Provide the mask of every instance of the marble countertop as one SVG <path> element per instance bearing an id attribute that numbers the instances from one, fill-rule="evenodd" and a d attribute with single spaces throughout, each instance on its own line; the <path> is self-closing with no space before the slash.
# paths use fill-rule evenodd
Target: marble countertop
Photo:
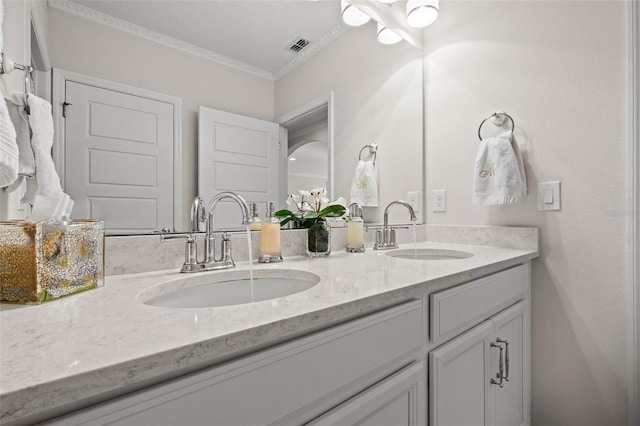
<path id="1" fill-rule="evenodd" d="M 417 261 L 390 257 L 383 251 L 368 250 L 364 253 L 335 252 L 326 258 L 289 257 L 281 264 L 253 264 L 254 269 L 290 269 L 310 272 L 320 276 L 320 282 L 308 290 L 282 298 L 240 305 L 213 308 L 177 309 L 148 306 L 138 301 L 137 296 L 148 287 L 186 277 L 175 270 L 113 276 L 107 276 L 103 287 L 44 304 L 27 306 L 0 305 L 0 423 L 56 409 L 70 403 L 120 389 L 195 370 L 353 317 L 421 295 L 428 285 L 440 290 L 535 258 L 538 250 L 423 242 L 416 245 L 421 248 L 445 248 L 472 252 L 473 257 L 443 261 Z M 248 269 L 248 262 L 237 263 L 236 270 Z M 414 244 L 404 244 L 399 248 L 413 248 Z M 214 274 L 218 272 L 207 272 L 193 275 Z"/>

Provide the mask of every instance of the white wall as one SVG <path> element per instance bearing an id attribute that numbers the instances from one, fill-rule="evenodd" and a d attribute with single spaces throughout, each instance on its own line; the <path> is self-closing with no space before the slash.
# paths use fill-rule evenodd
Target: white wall
<path id="1" fill-rule="evenodd" d="M 182 211 L 187 212 L 196 193 L 197 137 L 197 116 L 199 105 L 272 121 L 274 117 L 274 91 L 273 82 L 163 45 L 107 26 L 50 8 L 49 13 L 49 46 L 52 66 L 63 69 L 179 97 L 182 99 L 183 184 Z"/>
<path id="2" fill-rule="evenodd" d="M 405 42 L 387 47 L 377 42 L 374 22 L 364 26 L 350 29 L 339 38 L 293 71 L 276 81 L 275 87 L 276 117 L 283 115 L 331 91 L 335 93 L 334 138 L 335 194 L 330 194 L 332 199 L 342 196 L 349 201 L 351 182 L 360 151 L 363 146 L 374 142 L 380 145 L 376 163 L 379 173 L 379 208 L 364 208 L 365 221 L 381 222 L 383 210 L 391 200 L 406 199 L 408 191 L 422 190 L 423 137 L 422 132 L 422 64 L 420 51 Z M 407 223 L 410 218 L 405 208 L 395 207 L 390 210 L 390 223 Z"/>
<path id="3" fill-rule="evenodd" d="M 629 267 L 626 252 L 627 163 L 626 148 L 628 78 L 627 65 L 628 43 L 626 1 L 452 1 L 441 2 L 440 19 L 425 31 L 425 93 L 427 158 L 426 167 L 427 190 L 447 189 L 448 212 L 427 214 L 429 224 L 485 224 L 538 226 L 541 234 L 541 257 L 532 266 L 533 425 L 626 425 L 627 417 L 628 354 L 630 350 L 626 275 Z M 524 152 L 530 195 L 521 205 L 481 208 L 471 203 L 472 175 L 480 121 L 495 110 L 507 110 L 516 121 L 516 138 Z M 562 181 L 562 210 L 558 212 L 538 212 L 535 203 L 537 182 Z"/>

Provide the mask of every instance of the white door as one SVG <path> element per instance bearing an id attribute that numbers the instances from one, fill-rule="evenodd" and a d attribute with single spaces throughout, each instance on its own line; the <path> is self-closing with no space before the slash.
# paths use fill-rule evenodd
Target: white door
<path id="1" fill-rule="evenodd" d="M 430 426 L 479 426 L 492 424 L 491 415 L 490 391 L 489 384 L 492 377 L 492 359 L 491 337 L 494 327 L 492 321 L 486 321 L 479 326 L 463 334 L 437 349 L 429 353 L 429 382 Z"/>
<path id="2" fill-rule="evenodd" d="M 174 183 L 174 104 L 131 94 L 67 80 L 65 84 L 65 143 L 64 158 L 65 170 L 64 189 L 75 202 L 73 213 L 73 218 L 93 218 L 103 220 L 109 233 L 144 233 L 165 228 L 174 229 L 173 187 Z"/>
<path id="3" fill-rule="evenodd" d="M 496 396 L 495 425 L 500 426 L 515 426 L 528 424 L 528 396 L 527 385 L 528 360 L 525 356 L 529 350 L 526 346 L 528 339 L 527 322 L 525 318 L 526 305 L 523 301 L 498 314 L 493 319 L 496 328 L 495 336 L 503 342 L 504 354 L 505 381 L 503 388 L 495 387 Z M 498 359 L 494 357 L 494 372 L 497 368 Z"/>
<path id="4" fill-rule="evenodd" d="M 280 205 L 280 191 L 279 125 L 275 123 L 200 106 L 199 115 L 198 158 L 198 194 L 207 204 L 217 194 L 224 191 L 232 191 L 238 193 L 248 202 L 259 202 L 259 215 L 264 216 L 265 206 L 270 200 Z M 240 210 L 236 204 L 223 202 L 216 209 L 214 219 L 214 229 L 242 228 Z"/>

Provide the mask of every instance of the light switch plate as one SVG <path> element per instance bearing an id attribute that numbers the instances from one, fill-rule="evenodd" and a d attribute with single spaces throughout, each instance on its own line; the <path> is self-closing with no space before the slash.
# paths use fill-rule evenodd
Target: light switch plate
<path id="1" fill-rule="evenodd" d="M 557 211 L 561 210 L 561 204 L 560 181 L 554 181 L 552 182 L 544 182 L 538 183 L 538 187 L 537 202 L 539 211 Z"/>
<path id="2" fill-rule="evenodd" d="M 446 192 L 445 188 L 438 190 L 432 190 L 432 212 L 447 212 Z"/>

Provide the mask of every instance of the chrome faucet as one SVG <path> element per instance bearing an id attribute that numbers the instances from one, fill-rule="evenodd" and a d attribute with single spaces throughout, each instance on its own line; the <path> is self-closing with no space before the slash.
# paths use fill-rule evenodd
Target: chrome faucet
<path id="1" fill-rule="evenodd" d="M 180 272 L 184 273 L 188 273 L 231 268 L 236 267 L 231 255 L 231 242 L 228 233 L 223 233 L 221 244 L 221 254 L 220 258 L 216 259 L 215 252 L 215 236 L 213 230 L 213 215 L 216 207 L 221 200 L 226 199 L 230 199 L 237 202 L 242 211 L 243 219 L 243 224 L 249 223 L 250 216 L 249 209 L 245 200 L 239 195 L 233 192 L 221 192 L 211 200 L 206 210 L 203 200 L 198 197 L 194 199 L 191 209 L 191 228 L 190 232 L 186 233 L 167 235 L 162 234 L 162 240 L 170 240 L 180 238 L 186 238 L 187 240 L 185 247 L 185 260 Z M 206 229 L 204 247 L 204 257 L 202 261 L 198 261 L 197 256 L 197 244 L 195 233 L 200 231 L 200 223 L 206 222 Z"/>
<path id="2" fill-rule="evenodd" d="M 414 210 L 408 202 L 397 200 L 389 203 L 384 211 L 384 221 L 382 230 L 378 229 L 376 232 L 376 241 L 373 248 L 375 250 L 380 250 L 398 248 L 396 241 L 395 230 L 393 226 L 390 227 L 388 223 L 388 210 L 392 205 L 397 204 L 405 206 L 409 210 L 411 222 L 417 220 Z"/>
<path id="3" fill-rule="evenodd" d="M 219 202 L 225 199 L 229 199 L 234 201 L 241 207 L 243 218 L 242 223 L 247 224 L 250 220 L 250 213 L 249 208 L 245 200 L 239 195 L 233 192 L 221 192 L 210 201 L 207 208 L 206 231 L 205 238 L 204 251 L 203 270 L 221 269 L 234 267 L 235 265 L 231 257 L 231 243 L 228 234 L 224 233 L 221 244 L 221 249 L 222 255 L 220 259 L 215 260 L 215 237 L 213 231 L 213 222 L 214 212 Z"/>

